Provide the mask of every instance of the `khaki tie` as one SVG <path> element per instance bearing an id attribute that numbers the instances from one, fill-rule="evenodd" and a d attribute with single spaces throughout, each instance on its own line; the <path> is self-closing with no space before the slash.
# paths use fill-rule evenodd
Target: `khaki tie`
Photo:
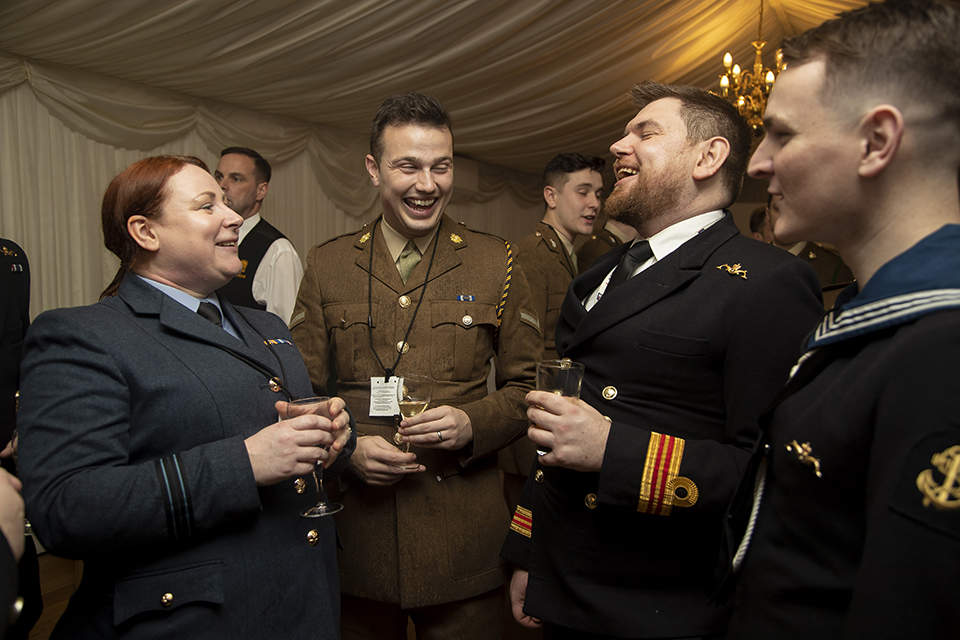
<path id="1" fill-rule="evenodd" d="M 399 270 L 403 283 L 406 284 L 410 275 L 421 259 L 420 251 L 414 242 L 410 239 L 399 256 L 398 263 Z"/>

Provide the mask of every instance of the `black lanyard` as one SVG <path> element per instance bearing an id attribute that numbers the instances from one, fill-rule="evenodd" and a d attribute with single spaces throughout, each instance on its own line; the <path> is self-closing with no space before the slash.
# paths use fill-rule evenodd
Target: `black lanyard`
<path id="1" fill-rule="evenodd" d="M 404 337 L 396 359 L 391 368 L 387 369 L 383 363 L 375 348 L 373 340 L 372 305 L 372 282 L 373 260 L 375 233 L 377 223 L 375 223 L 370 236 L 370 252 L 368 276 L 368 333 L 371 349 L 380 366 L 384 371 L 387 382 L 393 375 L 403 354 L 403 348 L 407 346 L 407 341 L 424 298 L 426 287 L 432 267 L 439 242 L 439 227 L 435 235 L 433 249 L 421 293 L 412 318 Z"/>

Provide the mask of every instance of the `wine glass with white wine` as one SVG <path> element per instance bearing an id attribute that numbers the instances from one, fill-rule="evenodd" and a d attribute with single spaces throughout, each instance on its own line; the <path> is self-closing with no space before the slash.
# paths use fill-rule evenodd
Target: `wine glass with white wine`
<path id="1" fill-rule="evenodd" d="M 420 414 L 427 410 L 432 400 L 433 381 L 432 377 L 416 374 L 406 374 L 398 375 L 399 381 L 397 393 L 400 414 L 396 416 L 396 424 L 398 431 L 394 437 L 394 443 L 403 453 L 409 453 L 411 443 L 403 441 L 399 431 L 400 424 L 403 418 L 411 418 Z"/>
<path id="2" fill-rule="evenodd" d="M 314 466 L 313 476 L 319 502 L 314 506 L 301 511 L 301 516 L 311 518 L 332 515 L 343 509 L 341 504 L 326 501 L 323 486 L 323 466 L 318 461 Z M 300 415 L 316 413 L 320 410 L 320 407 L 329 401 L 330 397 L 312 397 L 289 401 L 281 418 L 288 419 Z"/>

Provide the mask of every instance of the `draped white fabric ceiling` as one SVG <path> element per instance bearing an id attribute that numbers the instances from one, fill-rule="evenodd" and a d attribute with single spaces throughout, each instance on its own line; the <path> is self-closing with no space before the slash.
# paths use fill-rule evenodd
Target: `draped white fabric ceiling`
<path id="1" fill-rule="evenodd" d="M 557 151 L 574 150 L 608 156 L 608 148 L 632 114 L 625 95 L 631 84 L 645 78 L 715 87 L 723 53 L 729 50 L 743 67 L 753 63 L 751 41 L 757 37 L 758 0 L 649 0 L 645 1 L 553 0 L 5 0 L 0 5 L 0 50 L 10 60 L 50 63 L 176 92 L 184 98 L 203 98 L 364 136 L 381 99 L 393 93 L 418 89 L 438 96 L 454 116 L 457 154 L 490 164 L 536 174 Z M 763 31 L 768 66 L 783 37 L 799 33 L 843 11 L 866 3 L 860 0 L 765 0 Z M 0 81 L 17 82 L 9 65 Z"/>

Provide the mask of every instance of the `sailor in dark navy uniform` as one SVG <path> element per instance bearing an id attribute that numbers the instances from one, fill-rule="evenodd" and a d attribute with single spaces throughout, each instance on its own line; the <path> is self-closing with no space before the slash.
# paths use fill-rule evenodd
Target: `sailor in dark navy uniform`
<path id="1" fill-rule="evenodd" d="M 728 540 L 738 589 L 727 639 L 960 638 L 960 581 L 960 399 L 957 370 L 960 359 L 960 202 L 957 179 L 960 161 L 960 16 L 954 9 L 922 0 L 870 4 L 784 43 L 785 71 L 778 77 L 763 118 L 767 134 L 750 163 L 750 175 L 769 181 L 771 193 L 783 194 L 775 234 L 785 241 L 815 238 L 837 246 L 857 278 L 813 332 L 793 377 L 764 421 L 764 439 L 731 513 Z"/>

